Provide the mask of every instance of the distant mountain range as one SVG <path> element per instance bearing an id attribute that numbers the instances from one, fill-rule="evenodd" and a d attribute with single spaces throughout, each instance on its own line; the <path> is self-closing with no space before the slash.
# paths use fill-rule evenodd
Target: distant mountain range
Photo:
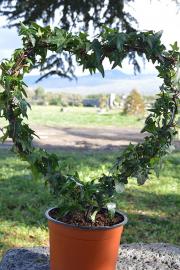
<path id="1" fill-rule="evenodd" d="M 147 74 L 129 75 L 117 70 L 107 70 L 105 73 L 105 78 L 102 78 L 102 76 L 99 72 L 93 75 L 89 75 L 81 76 L 71 81 L 57 76 L 51 76 L 43 80 L 36 84 L 35 81 L 40 77 L 37 75 L 30 75 L 25 77 L 25 81 L 30 88 L 35 88 L 38 86 L 42 86 L 46 91 L 76 93 L 83 95 L 91 94 L 104 93 L 112 93 L 123 94 L 128 93 L 134 88 L 138 89 L 142 94 L 147 95 L 151 95 L 157 93 L 160 85 L 163 81 L 154 74 Z"/>

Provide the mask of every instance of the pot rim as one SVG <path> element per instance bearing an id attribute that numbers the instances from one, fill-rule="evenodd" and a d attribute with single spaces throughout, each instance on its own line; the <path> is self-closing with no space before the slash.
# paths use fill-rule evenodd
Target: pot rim
<path id="1" fill-rule="evenodd" d="M 51 217 L 49 213 L 53 210 L 56 209 L 58 209 L 58 207 L 51 207 L 53 208 L 49 208 L 45 213 L 46 218 L 50 221 L 57 224 L 64 225 L 65 227 L 69 227 L 84 230 L 108 230 L 113 229 L 118 227 L 123 226 L 128 222 L 128 219 L 126 215 L 122 212 L 118 210 L 116 210 L 116 213 L 122 215 L 124 219 L 123 221 L 117 224 L 110 226 L 97 226 L 99 227 L 91 226 L 82 226 L 71 224 L 65 223 L 61 221 L 59 221 Z M 104 209 L 106 209 L 105 207 Z"/>

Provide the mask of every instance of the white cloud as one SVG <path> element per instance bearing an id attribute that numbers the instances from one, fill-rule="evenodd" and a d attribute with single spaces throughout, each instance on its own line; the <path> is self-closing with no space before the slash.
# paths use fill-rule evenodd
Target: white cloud
<path id="1" fill-rule="evenodd" d="M 134 0 L 136 1 L 130 4 L 132 5 L 127 6 L 127 11 L 131 11 L 130 12 L 137 20 L 139 24 L 139 29 L 142 30 L 152 30 L 159 31 L 163 30 L 163 33 L 162 40 L 167 46 L 177 41 L 178 41 L 180 45 L 180 37 L 179 33 L 180 25 L 180 13 L 177 12 L 178 8 L 176 4 L 170 0 L 159 0 L 161 1 L 155 0 Z"/>

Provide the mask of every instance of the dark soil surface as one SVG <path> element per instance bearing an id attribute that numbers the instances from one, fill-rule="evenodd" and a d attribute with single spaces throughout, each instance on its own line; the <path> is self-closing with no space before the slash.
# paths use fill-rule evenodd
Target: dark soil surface
<path id="1" fill-rule="evenodd" d="M 81 212 L 76 212 L 72 214 L 68 214 L 63 217 L 58 217 L 60 216 L 58 210 L 59 209 L 55 209 L 51 211 L 50 215 L 53 219 L 69 224 L 79 226 L 97 227 L 110 226 L 115 225 L 120 223 L 124 220 L 123 216 L 117 213 L 116 213 L 114 217 L 112 218 L 108 215 L 108 211 L 105 209 L 100 210 L 102 211 L 97 212 L 96 217 L 94 222 L 91 220 L 87 218 L 86 219 L 85 213 Z"/>

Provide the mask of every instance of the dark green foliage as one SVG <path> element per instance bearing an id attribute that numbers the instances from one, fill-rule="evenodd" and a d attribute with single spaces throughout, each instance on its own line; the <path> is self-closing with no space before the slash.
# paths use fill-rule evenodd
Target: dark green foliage
<path id="1" fill-rule="evenodd" d="M 135 115 L 143 115 L 145 111 L 145 105 L 142 97 L 140 93 L 135 89 L 133 89 L 126 99 L 125 101 L 124 108 L 123 112 L 126 114 Z"/>
<path id="2" fill-rule="evenodd" d="M 2 72 L 0 79 L 0 83 L 3 89 L 0 93 L 0 116 L 9 121 L 9 125 L 3 129 L 3 142 L 8 137 L 12 138 L 14 145 L 13 150 L 23 159 L 29 162 L 30 166 L 35 177 L 43 176 L 48 184 L 50 189 L 58 199 L 59 205 L 65 212 L 77 209 L 83 210 L 89 212 L 93 206 L 100 208 L 108 203 L 116 201 L 116 195 L 124 190 L 124 184 L 128 183 L 129 177 L 136 177 L 138 184 L 143 184 L 148 178 L 153 168 L 157 171 L 158 164 L 161 164 L 161 160 L 164 155 L 168 153 L 173 137 L 176 133 L 176 116 L 178 112 L 179 94 L 179 75 L 178 71 L 180 63 L 179 61 L 180 57 L 179 49 L 176 42 L 168 52 L 165 47 L 161 42 L 161 33 L 155 33 L 152 31 L 137 33 L 133 32 L 129 33 L 119 32 L 115 29 L 105 28 L 99 37 L 90 42 L 86 33 L 81 33 L 78 35 L 73 35 L 64 30 L 57 28 L 53 30 L 48 27 L 43 28 L 33 22 L 29 27 L 22 25 L 20 30 L 20 34 L 23 38 L 24 48 L 15 50 L 12 58 L 1 63 L 0 68 Z M 32 141 L 35 133 L 23 122 L 23 118 L 27 116 L 27 109 L 29 105 L 26 101 L 25 85 L 23 81 L 23 75 L 31 70 L 36 63 L 37 56 L 40 56 L 42 64 L 45 60 L 48 50 L 55 52 L 69 52 L 76 57 L 78 63 L 85 69 L 89 69 L 92 74 L 98 69 L 104 76 L 103 64 L 103 60 L 107 57 L 114 67 L 120 66 L 125 57 L 132 52 L 136 52 L 141 56 L 145 54 L 148 59 L 157 64 L 156 68 L 159 72 L 159 77 L 163 78 L 164 82 L 160 88 L 161 92 L 145 122 L 145 126 L 142 132 L 149 131 L 149 136 L 145 138 L 144 142 L 134 145 L 130 144 L 116 161 L 114 167 L 108 175 L 103 175 L 98 179 L 94 179 L 88 182 L 84 183 L 76 173 L 70 175 L 68 170 L 64 174 L 64 163 L 54 154 L 49 153 L 42 149 L 32 147 Z M 135 65 L 137 71 L 139 67 Z"/>
<path id="3" fill-rule="evenodd" d="M 37 21 L 42 19 L 44 24 L 50 23 L 50 22 L 55 16 L 55 11 L 58 11 L 59 25 L 62 28 L 68 30 L 72 27 L 77 27 L 77 24 L 81 23 L 81 29 L 88 30 L 91 21 L 95 29 L 101 27 L 103 23 L 109 26 L 115 23 L 117 26 L 121 25 L 123 30 L 128 30 L 132 29 L 130 22 L 135 20 L 132 16 L 124 11 L 124 2 L 132 2 L 135 0 L 119 0 L 115 1 L 109 0 L 108 1 L 94 0 L 82 1 L 84 0 L 73 1 L 63 0 L 65 1 L 51 0 L 44 1 L 42 0 L 37 1 L 19 0 L 15 1 L 7 0 L 0 0 L 1 10 L 0 14 L 7 16 L 10 23 L 10 25 L 18 25 L 15 21 L 16 19 L 23 18 L 23 23 L 30 23 L 33 21 Z"/>

